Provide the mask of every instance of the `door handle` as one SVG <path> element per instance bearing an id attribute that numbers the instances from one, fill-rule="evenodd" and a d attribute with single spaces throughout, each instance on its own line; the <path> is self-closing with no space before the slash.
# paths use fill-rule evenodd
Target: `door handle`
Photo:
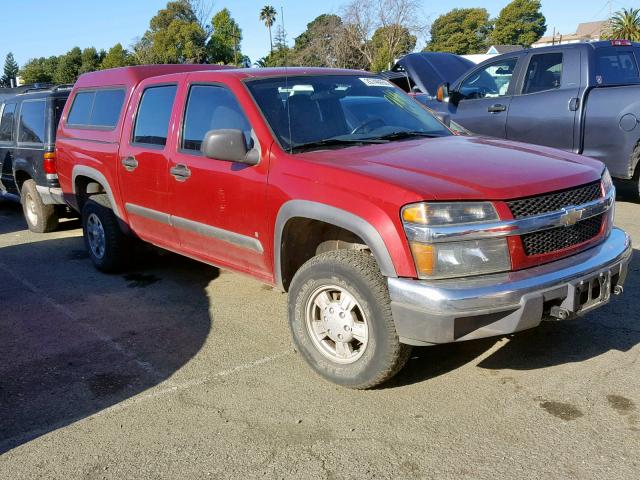
<path id="1" fill-rule="evenodd" d="M 488 107 L 488 112 L 493 113 L 497 113 L 506 111 L 507 107 L 505 105 L 501 104 L 495 104 Z"/>
<path id="2" fill-rule="evenodd" d="M 135 158 L 135 157 L 130 156 L 122 159 L 121 162 L 127 171 L 131 172 L 135 170 L 138 166 L 138 162 Z"/>
<path id="3" fill-rule="evenodd" d="M 569 111 L 576 111 L 579 109 L 580 105 L 580 99 L 576 97 L 570 99 L 568 109 L 569 107 Z"/>
<path id="4" fill-rule="evenodd" d="M 178 181 L 185 181 L 191 176 L 191 172 L 186 165 L 178 164 L 169 169 L 171 175 Z"/>

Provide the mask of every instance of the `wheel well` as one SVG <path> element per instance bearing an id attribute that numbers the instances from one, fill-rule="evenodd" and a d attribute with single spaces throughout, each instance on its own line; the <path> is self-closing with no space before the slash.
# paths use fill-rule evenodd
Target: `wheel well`
<path id="1" fill-rule="evenodd" d="M 306 261 L 319 254 L 327 251 L 347 249 L 358 250 L 371 250 L 359 236 L 348 230 L 322 221 L 301 217 L 295 217 L 288 220 L 283 229 L 280 246 L 281 250 L 280 262 L 283 288 L 287 290 L 292 279 L 296 272 Z"/>
<path id="2" fill-rule="evenodd" d="M 15 180 L 18 191 L 21 191 L 23 183 L 31 178 L 31 176 L 26 172 L 22 170 L 19 170 L 15 172 Z"/>
<path id="3" fill-rule="evenodd" d="M 80 175 L 75 178 L 75 192 L 78 210 L 81 211 L 84 204 L 91 195 L 105 193 L 106 191 L 103 185 L 89 177 Z"/>

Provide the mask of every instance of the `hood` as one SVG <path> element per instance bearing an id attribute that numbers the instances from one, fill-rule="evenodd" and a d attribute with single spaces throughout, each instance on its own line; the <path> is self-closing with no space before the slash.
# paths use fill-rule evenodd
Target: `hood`
<path id="1" fill-rule="evenodd" d="M 604 165 L 599 161 L 555 149 L 501 140 L 472 137 L 449 136 L 440 138 L 391 142 L 387 144 L 310 152 L 295 156 L 316 163 L 320 163 L 376 179 L 397 186 L 425 200 L 505 200 L 556 191 L 591 182 L 600 179 Z"/>
<path id="2" fill-rule="evenodd" d="M 403 68 L 416 85 L 422 92 L 431 96 L 435 96 L 439 85 L 445 82 L 452 83 L 471 68 L 475 66 L 473 62 L 455 54 L 442 52 L 423 52 L 409 54 L 401 58 L 392 70 L 397 71 Z"/>

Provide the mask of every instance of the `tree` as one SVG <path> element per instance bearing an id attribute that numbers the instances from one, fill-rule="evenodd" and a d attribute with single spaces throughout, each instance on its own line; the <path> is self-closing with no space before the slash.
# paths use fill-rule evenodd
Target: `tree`
<path id="1" fill-rule="evenodd" d="M 241 54 L 239 45 L 242 39 L 242 31 L 236 22 L 231 16 L 230 12 L 226 7 L 213 16 L 212 21 L 212 34 L 207 44 L 207 55 L 209 63 L 217 63 L 238 65 L 242 63 L 243 55 Z"/>
<path id="2" fill-rule="evenodd" d="M 625 8 L 615 13 L 611 19 L 606 37 L 613 39 L 625 39 L 633 41 L 640 41 L 640 8 Z"/>
<path id="3" fill-rule="evenodd" d="M 271 28 L 274 25 L 277 13 L 273 6 L 266 5 L 260 10 L 259 20 L 264 22 L 266 27 L 268 28 L 270 41 L 270 54 L 274 53 L 273 52 L 273 41 L 272 37 Z"/>
<path id="4" fill-rule="evenodd" d="M 88 73 L 93 71 L 98 70 L 103 57 L 104 57 L 104 51 L 99 52 L 93 47 L 89 47 L 82 50 L 81 59 L 81 64 L 78 71 L 78 74 Z"/>
<path id="5" fill-rule="evenodd" d="M 287 42 L 286 33 L 283 27 L 279 26 L 276 31 L 274 46 L 274 48 L 272 52 L 264 58 L 264 65 L 268 67 L 277 67 L 291 65 L 292 55 L 291 49 L 288 47 Z"/>
<path id="6" fill-rule="evenodd" d="M 0 80 L 0 84 L 6 87 L 10 87 L 16 84 L 16 78 L 19 71 L 19 67 L 11 51 L 6 56 L 4 66 L 4 74 Z"/>
<path id="7" fill-rule="evenodd" d="M 102 70 L 111 68 L 115 68 L 133 65 L 136 65 L 136 58 L 125 49 L 124 49 L 120 43 L 116 43 L 113 47 L 111 47 L 104 57 L 99 68 Z"/>
<path id="8" fill-rule="evenodd" d="M 79 47 L 74 47 L 67 53 L 59 57 L 59 58 L 55 72 L 53 76 L 53 81 L 59 84 L 74 83 L 78 77 L 80 68 L 82 64 L 82 52 Z"/>
<path id="9" fill-rule="evenodd" d="M 416 43 L 416 36 L 412 35 L 407 28 L 400 25 L 388 25 L 390 26 L 380 27 L 375 31 L 371 41 L 373 47 L 374 55 L 373 60 L 370 67 L 372 71 L 380 71 L 390 69 L 395 59 L 414 50 Z"/>
<path id="10" fill-rule="evenodd" d="M 149 28 L 133 47 L 139 63 L 199 63 L 205 59 L 206 49 L 207 32 L 202 28 L 189 0 L 178 0 L 168 2 L 166 8 L 160 10 L 150 21 Z"/>
<path id="11" fill-rule="evenodd" d="M 456 8 L 438 17 L 431 26 L 430 33 L 430 39 L 425 49 L 427 51 L 451 52 L 459 55 L 480 53 L 487 48 L 486 42 L 490 27 L 489 12 L 483 8 L 466 8 L 460 9 Z"/>
<path id="12" fill-rule="evenodd" d="M 495 22 L 493 31 L 490 36 L 492 44 L 521 45 L 525 47 L 529 47 L 543 36 L 546 30 L 546 20 L 544 16 L 541 12 L 541 2 L 538 0 L 514 0 L 503 8 Z"/>
<path id="13" fill-rule="evenodd" d="M 402 44 L 406 42 L 402 29 L 395 27 L 400 26 L 413 35 L 423 32 L 425 27 L 421 20 L 423 16 L 420 11 L 421 3 L 417 0 L 351 0 L 345 7 L 342 18 L 345 25 L 345 43 L 364 60 L 364 65 L 360 68 L 369 68 L 376 59 L 376 48 L 384 48 L 388 52 L 378 54 L 378 59 L 401 50 Z M 379 31 L 377 39 L 375 43 L 371 41 L 375 31 Z"/>
<path id="14" fill-rule="evenodd" d="M 307 29 L 295 39 L 293 50 L 294 63 L 300 65 L 323 67 L 336 67 L 338 62 L 338 57 L 336 45 L 343 32 L 342 20 L 339 16 L 330 14 L 322 14 L 306 25 Z"/>
<path id="15" fill-rule="evenodd" d="M 31 59 L 25 64 L 19 72 L 20 77 L 25 84 L 38 83 L 46 83 L 53 82 L 58 63 L 58 56 L 52 56 L 48 58 L 43 57 Z"/>

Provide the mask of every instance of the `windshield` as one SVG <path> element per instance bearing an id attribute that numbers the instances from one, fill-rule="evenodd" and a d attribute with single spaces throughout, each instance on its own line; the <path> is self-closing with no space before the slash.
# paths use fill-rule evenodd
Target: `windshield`
<path id="1" fill-rule="evenodd" d="M 414 100 L 389 82 L 380 78 L 350 75 L 328 76 L 299 76 L 270 78 L 248 81 L 247 86 L 282 147 L 293 152 L 305 151 L 314 148 L 339 147 L 369 143 L 380 143 L 424 136 L 442 136 L 451 135 L 450 131 Z"/>

